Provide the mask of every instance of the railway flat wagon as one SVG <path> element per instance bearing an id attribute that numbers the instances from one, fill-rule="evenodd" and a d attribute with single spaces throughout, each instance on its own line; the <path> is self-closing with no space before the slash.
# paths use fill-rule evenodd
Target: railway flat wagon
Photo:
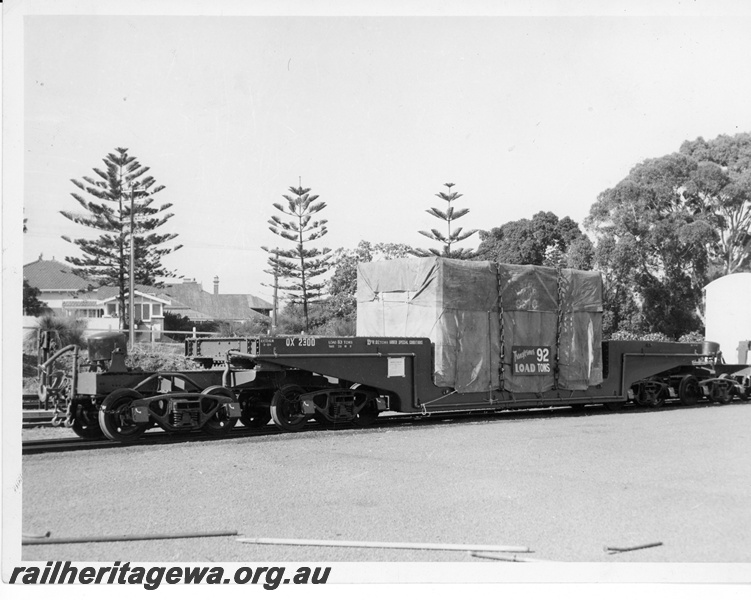
<path id="1" fill-rule="evenodd" d="M 278 373 L 270 388 L 268 378 L 259 385 L 265 392 L 255 396 L 246 388 L 244 393 L 258 403 L 257 413 L 269 406 L 273 420 L 282 429 L 299 430 L 311 418 L 324 424 L 369 423 L 383 410 L 407 413 L 513 409 L 600 404 L 616 409 L 631 401 L 655 408 L 670 397 L 691 405 L 707 395 L 716 399 L 747 398 L 748 378 L 727 364 L 723 375 L 715 373 L 714 359 L 719 349 L 718 344 L 601 340 L 602 286 L 600 274 L 564 269 L 427 258 L 360 264 L 358 274 L 357 337 L 297 336 L 192 340 L 186 342 L 186 355 L 209 364 L 229 364 L 238 359 L 258 373 Z"/>
<path id="2" fill-rule="evenodd" d="M 358 269 L 357 336 L 262 336 L 242 338 L 188 338 L 184 352 L 202 368 L 172 373 L 144 373 L 124 367 L 124 340 L 111 333 L 90 341 L 89 360 L 79 369 L 76 359 L 69 387 L 56 393 L 66 400 L 65 423 L 85 437 L 105 436 L 123 442 L 133 441 L 152 425 L 171 431 L 204 431 L 212 435 L 225 435 L 240 421 L 247 427 L 264 427 L 270 420 L 282 430 L 299 431 L 312 419 L 325 426 L 369 425 L 384 411 L 412 414 L 463 411 L 485 411 L 599 404 L 616 409 L 629 402 L 655 407 L 674 399 L 688 406 L 704 398 L 721 402 L 748 398 L 750 371 L 746 365 L 716 365 L 718 344 L 635 341 L 601 341 L 602 283 L 598 272 L 428 258 L 361 264 Z M 41 368 L 46 374 L 55 357 L 46 353 Z"/>

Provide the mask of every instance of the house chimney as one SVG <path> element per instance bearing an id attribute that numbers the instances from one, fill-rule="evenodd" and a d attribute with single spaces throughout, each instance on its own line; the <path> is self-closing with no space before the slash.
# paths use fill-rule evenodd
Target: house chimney
<path id="1" fill-rule="evenodd" d="M 219 291 L 219 280 L 218 276 L 215 276 L 213 282 L 214 286 L 214 290 L 213 291 L 214 295 L 218 295 Z"/>

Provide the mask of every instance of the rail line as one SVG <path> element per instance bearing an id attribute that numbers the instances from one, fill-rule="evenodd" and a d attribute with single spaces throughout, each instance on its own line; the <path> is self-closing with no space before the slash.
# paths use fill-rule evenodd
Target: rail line
<path id="1" fill-rule="evenodd" d="M 667 404 L 657 409 L 628 405 L 616 411 L 611 410 L 599 405 L 573 408 L 569 407 L 551 407 L 527 410 L 495 411 L 489 410 L 446 412 L 423 415 L 400 414 L 380 416 L 377 421 L 366 429 L 358 429 L 348 425 L 325 427 L 315 422 L 311 422 L 305 432 L 322 432 L 371 431 L 399 427 L 439 425 L 443 422 L 483 422 L 501 419 L 505 421 L 531 420 L 553 418 L 559 419 L 584 417 L 595 414 L 606 414 L 629 413 L 633 414 L 663 412 L 675 410 L 693 410 L 721 406 L 710 402 L 704 402 L 693 406 L 684 406 L 678 403 Z M 37 440 L 27 440 L 22 443 L 22 454 L 26 455 L 116 448 L 143 447 L 184 443 L 201 443 L 258 437 L 263 438 L 289 434 L 271 425 L 258 429 L 251 429 L 239 426 L 222 437 L 214 437 L 201 432 L 185 433 L 172 433 L 160 431 L 154 431 L 129 444 L 108 440 L 86 440 L 78 437 Z"/>

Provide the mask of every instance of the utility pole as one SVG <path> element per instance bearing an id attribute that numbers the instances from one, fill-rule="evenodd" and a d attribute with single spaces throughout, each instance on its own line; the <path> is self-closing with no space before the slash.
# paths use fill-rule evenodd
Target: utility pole
<path id="1" fill-rule="evenodd" d="M 131 185 L 130 230 L 130 250 L 129 273 L 129 302 L 130 306 L 129 313 L 129 344 L 132 349 L 135 343 L 134 317 L 135 307 L 135 302 L 134 287 L 135 289 L 134 258 L 135 253 L 134 251 L 135 217 L 134 213 L 135 199 L 135 191 L 138 185 Z"/>
<path id="2" fill-rule="evenodd" d="M 278 323 L 277 315 L 278 313 L 278 278 L 279 272 L 278 261 L 279 255 L 278 250 L 275 254 L 276 264 L 274 271 L 274 284 L 273 307 L 273 313 L 272 326 L 275 333 Z"/>

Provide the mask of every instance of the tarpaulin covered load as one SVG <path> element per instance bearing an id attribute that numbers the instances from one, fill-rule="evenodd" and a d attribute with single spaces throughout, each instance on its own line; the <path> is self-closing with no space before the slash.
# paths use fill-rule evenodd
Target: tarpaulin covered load
<path id="1" fill-rule="evenodd" d="M 403 259 L 359 264 L 358 269 L 357 296 L 357 336 L 429 337 L 435 346 L 434 378 L 436 386 L 453 388 L 460 392 L 475 392 L 501 388 L 513 392 L 544 392 L 556 386 L 565 389 L 585 389 L 602 381 L 601 347 L 601 279 L 599 273 L 531 266 L 502 265 L 484 261 L 463 261 L 433 257 Z"/>
<path id="2" fill-rule="evenodd" d="M 496 388 L 498 384 L 499 331 L 497 305 L 497 284 L 495 270 L 491 263 L 425 258 L 412 258 L 360 264 L 358 268 L 357 295 L 357 336 L 374 336 L 428 337 L 435 345 L 434 379 L 437 386 L 456 388 L 460 391 L 477 391 Z"/>
<path id="3" fill-rule="evenodd" d="M 602 298 L 602 285 L 600 273 L 538 266 L 496 264 L 503 319 L 504 359 L 504 389 L 514 392 L 545 392 L 557 386 L 567 390 L 582 390 L 602 382 L 601 328 Z"/>

